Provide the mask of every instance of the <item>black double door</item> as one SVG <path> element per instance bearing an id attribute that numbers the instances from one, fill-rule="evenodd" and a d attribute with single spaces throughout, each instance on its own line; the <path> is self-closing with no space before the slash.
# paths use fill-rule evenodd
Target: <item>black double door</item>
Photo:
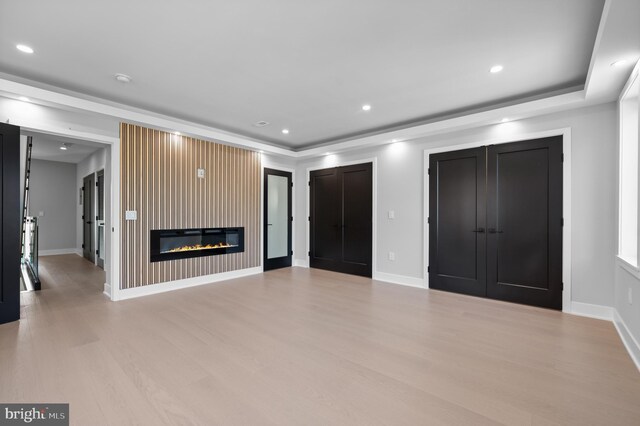
<path id="1" fill-rule="evenodd" d="M 363 276 L 372 277 L 372 163 L 361 164 L 313 171 L 310 174 L 310 267 Z"/>
<path id="2" fill-rule="evenodd" d="M 562 309 L 562 136 L 546 138 L 436 154 L 429 156 L 429 284 L 431 288 L 556 309 Z"/>
<path id="3" fill-rule="evenodd" d="M 19 319 L 20 303 L 20 199 L 19 193 L 20 189 L 20 142 L 19 138 L 20 128 L 0 122 L 0 197 L 1 201 L 0 212 L 0 324 Z"/>

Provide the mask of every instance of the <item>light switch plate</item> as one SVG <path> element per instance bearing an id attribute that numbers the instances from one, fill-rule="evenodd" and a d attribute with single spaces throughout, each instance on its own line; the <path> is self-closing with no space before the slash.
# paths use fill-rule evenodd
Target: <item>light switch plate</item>
<path id="1" fill-rule="evenodd" d="M 205 178 L 205 169 L 203 168 L 198 168 L 197 171 L 197 177 L 200 178 Z"/>
<path id="2" fill-rule="evenodd" d="M 395 211 L 393 210 L 389 210 L 388 213 L 388 218 L 391 219 L 395 219 Z"/>
<path id="3" fill-rule="evenodd" d="M 133 210 L 127 210 L 125 213 L 125 219 L 128 220 L 137 220 L 137 211 Z"/>

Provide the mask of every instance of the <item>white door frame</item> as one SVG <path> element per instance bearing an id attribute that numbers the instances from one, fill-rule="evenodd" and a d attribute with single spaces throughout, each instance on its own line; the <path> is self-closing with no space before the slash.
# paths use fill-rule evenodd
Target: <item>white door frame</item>
<path id="1" fill-rule="evenodd" d="M 424 150 L 424 191 L 423 198 L 424 202 L 423 213 L 424 226 L 423 237 L 424 263 L 423 274 L 425 286 L 428 287 L 427 265 L 429 264 L 429 228 L 427 224 L 429 212 L 429 177 L 428 173 L 429 163 L 429 155 L 436 153 L 507 143 L 554 136 L 562 136 L 564 157 L 563 170 L 563 213 L 564 221 L 562 246 L 562 278 L 563 282 L 562 307 L 562 312 L 571 312 L 571 224 L 571 127 L 531 133 L 510 135 L 494 139 L 487 139 L 459 145 L 451 145 Z"/>

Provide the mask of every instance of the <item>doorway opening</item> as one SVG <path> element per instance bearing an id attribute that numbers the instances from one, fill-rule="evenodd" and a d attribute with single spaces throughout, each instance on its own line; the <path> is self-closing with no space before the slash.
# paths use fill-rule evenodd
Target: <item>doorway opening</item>
<path id="1" fill-rule="evenodd" d="M 106 241 L 108 227 L 111 222 L 108 196 L 111 186 L 110 145 L 40 132 L 23 130 L 21 134 L 22 168 L 21 186 L 25 189 L 25 174 L 29 176 L 27 193 L 26 221 L 30 226 L 30 247 L 34 249 L 30 259 L 35 262 L 38 271 L 38 264 L 47 264 L 49 271 L 58 267 L 64 268 L 70 262 L 87 261 L 87 269 L 95 268 L 95 278 L 102 276 L 105 284 L 107 271 L 110 265 Z M 32 137 L 31 162 L 26 161 L 27 137 Z M 46 273 L 40 275 L 41 288 L 45 289 L 54 283 L 48 282 Z"/>
<path id="2" fill-rule="evenodd" d="M 84 177 L 81 190 L 82 192 L 81 200 L 82 204 L 82 228 L 83 232 L 82 241 L 82 247 L 83 257 L 100 267 L 104 269 L 105 245 L 105 213 L 104 168 Z"/>

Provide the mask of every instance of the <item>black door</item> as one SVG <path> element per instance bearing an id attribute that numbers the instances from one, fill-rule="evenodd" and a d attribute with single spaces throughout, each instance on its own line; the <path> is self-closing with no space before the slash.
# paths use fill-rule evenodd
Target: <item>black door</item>
<path id="1" fill-rule="evenodd" d="M 430 156 L 429 271 L 429 286 L 433 288 L 556 309 L 562 309 L 562 136 L 554 137 L 438 154 Z"/>
<path id="2" fill-rule="evenodd" d="M 95 207 L 94 203 L 95 189 L 95 180 L 94 173 L 85 177 L 83 181 L 83 256 L 90 261 L 95 263 L 95 246 L 94 229 Z"/>
<path id="3" fill-rule="evenodd" d="M 291 266 L 292 260 L 292 207 L 291 203 L 292 195 L 292 173 L 283 171 L 264 168 L 264 175 L 264 260 L 264 270 L 268 270 Z"/>
<path id="4" fill-rule="evenodd" d="M 480 296 L 486 296 L 486 250 L 485 211 L 486 149 L 478 148 L 431 155 L 429 165 L 430 185 L 429 194 L 429 235 L 431 236 L 429 244 L 429 283 L 431 288 L 439 289 Z"/>
<path id="5" fill-rule="evenodd" d="M 487 186 L 487 295 L 492 298 L 557 309 L 562 309 L 562 136 L 488 147 Z"/>
<path id="6" fill-rule="evenodd" d="M 19 192 L 20 188 L 20 152 L 19 127 L 0 123 L 0 197 L 2 204 L 0 211 L 0 324 L 19 319 L 20 303 L 19 289 L 20 285 L 20 200 Z"/>
<path id="7" fill-rule="evenodd" d="M 355 165 L 314 171 L 310 175 L 310 266 L 313 267 L 362 276 L 372 277 L 372 163 Z"/>

